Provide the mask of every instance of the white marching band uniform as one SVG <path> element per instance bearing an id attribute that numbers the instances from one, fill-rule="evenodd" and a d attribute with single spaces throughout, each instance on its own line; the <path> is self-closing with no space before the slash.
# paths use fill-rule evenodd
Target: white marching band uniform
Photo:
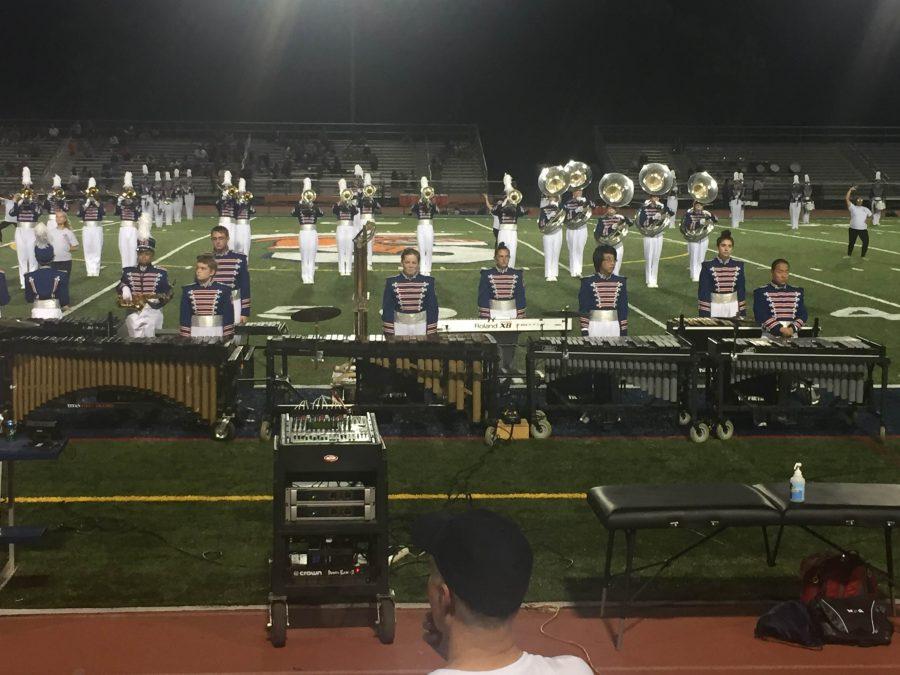
<path id="1" fill-rule="evenodd" d="M 173 173 L 174 179 L 172 192 L 173 204 L 173 221 L 176 223 L 180 223 L 182 219 L 182 214 L 184 203 L 184 191 L 180 179 L 180 174 L 179 169 L 175 168 Z"/>
<path id="2" fill-rule="evenodd" d="M 38 269 L 38 264 L 35 255 L 35 238 L 34 229 L 41 211 L 37 201 L 33 198 L 27 201 L 20 199 L 15 202 L 10 211 L 10 217 L 17 222 L 15 234 L 16 251 L 18 260 L 18 269 L 21 289 L 25 289 L 25 275 Z M 33 187 L 29 167 L 22 167 L 22 183 L 23 189 Z"/>
<path id="3" fill-rule="evenodd" d="M 642 235 L 645 264 L 645 283 L 648 288 L 658 288 L 658 270 L 663 244 L 664 230 L 652 236 Z M 674 217 L 674 213 L 665 205 L 658 200 L 654 201 L 648 198 L 643 204 L 637 215 L 638 226 L 647 221 L 657 221 L 661 218 L 664 219 Z M 614 274 L 618 274 L 618 261 Z"/>
<path id="4" fill-rule="evenodd" d="M 793 178 L 793 182 L 791 188 L 791 196 L 789 206 L 790 222 L 792 230 L 799 230 L 799 225 L 801 212 L 803 205 L 803 195 L 802 186 L 800 185 L 799 176 L 795 174 Z"/>
<path id="5" fill-rule="evenodd" d="M 575 219 L 581 215 L 584 209 L 590 205 L 585 197 L 577 198 L 571 197 L 561 205 L 566 210 L 565 235 L 568 254 L 568 265 L 571 278 L 578 278 L 582 276 L 584 252 L 588 235 L 588 228 L 586 223 L 579 227 L 574 224 Z"/>
<path id="6" fill-rule="evenodd" d="M 509 250 L 510 257 L 509 262 L 509 267 L 515 268 L 518 241 L 517 226 L 518 218 L 526 213 L 520 204 L 514 204 L 508 201 L 510 194 L 514 191 L 511 174 L 504 174 L 504 191 L 507 197 L 494 208 L 493 214 L 499 218 L 499 227 L 497 244 L 504 244 Z"/>
<path id="7" fill-rule="evenodd" d="M 192 170 L 187 168 L 186 173 L 187 180 L 184 189 L 184 203 L 186 220 L 193 220 L 193 216 L 195 199 L 194 189 L 192 183 Z"/>
<path id="8" fill-rule="evenodd" d="M 233 243 L 235 240 L 235 224 L 234 220 L 235 204 L 234 198 L 229 194 L 229 190 L 232 186 L 232 175 L 231 171 L 225 170 L 223 178 L 222 193 L 217 203 L 217 207 L 219 211 L 219 216 L 218 225 L 225 227 L 229 235 L 229 241 Z"/>
<path id="9" fill-rule="evenodd" d="M 122 268 L 132 267 L 137 264 L 137 238 L 136 221 L 141 215 L 140 206 L 133 200 L 128 200 L 121 194 L 117 200 L 116 212 L 120 217 L 120 226 L 118 236 L 118 245 Z M 128 189 L 133 189 L 133 178 L 131 172 L 125 171 L 123 182 L 123 192 Z"/>
<path id="10" fill-rule="evenodd" d="M 354 167 L 355 186 L 353 189 L 355 203 L 357 207 L 357 212 L 354 216 L 352 221 L 353 227 L 353 238 L 362 230 L 361 213 L 359 208 L 362 195 L 362 186 L 364 175 L 361 165 L 357 164 Z"/>
<path id="11" fill-rule="evenodd" d="M 671 215 L 668 216 L 669 228 L 675 228 L 677 225 L 677 215 L 678 205 L 677 184 L 674 183 L 675 179 L 675 172 L 672 170 L 673 183 L 673 187 L 666 200 L 665 205 Z"/>
<path id="12" fill-rule="evenodd" d="M 247 192 L 246 187 L 246 180 L 240 177 L 238 191 L 238 200 L 235 206 L 235 237 L 232 250 L 249 256 L 250 249 L 252 240 L 250 218 L 255 212 L 250 201 L 246 199 Z"/>
<path id="13" fill-rule="evenodd" d="M 299 229 L 299 245 L 301 256 L 301 280 L 305 285 L 314 283 L 318 243 L 317 220 L 324 214 L 315 204 L 299 201 L 291 214 L 298 219 Z M 304 193 L 312 190 L 311 178 L 306 177 L 302 188 Z"/>
<path id="14" fill-rule="evenodd" d="M 738 172 L 734 172 L 732 186 L 732 194 L 729 202 L 731 222 L 731 227 L 736 229 L 739 228 L 743 218 L 743 202 L 742 198 L 743 190 L 743 174 Z"/>
<path id="15" fill-rule="evenodd" d="M 157 331 L 163 328 L 163 313 L 160 308 L 167 303 L 171 297 L 172 290 L 168 280 L 167 271 L 153 265 L 152 260 L 148 266 L 135 265 L 124 268 L 117 290 L 118 295 L 125 301 L 131 301 L 134 293 L 143 294 L 156 294 L 158 298 L 148 300 L 140 310 L 131 310 L 126 318 L 125 323 L 129 337 L 138 338 L 154 338 Z M 135 258 L 139 250 L 155 251 L 155 241 L 150 235 L 151 217 L 147 214 L 142 214 L 138 228 L 135 249 Z"/>
<path id="16" fill-rule="evenodd" d="M 162 211 L 164 226 L 171 226 L 174 222 L 174 187 L 171 178 L 170 171 L 165 172 L 165 181 L 163 185 L 163 190 Z"/>
<path id="17" fill-rule="evenodd" d="M 359 211 L 351 199 L 350 200 L 346 202 L 340 201 L 334 205 L 332 210 L 337 219 L 335 234 L 338 257 L 338 271 L 340 276 L 350 276 L 352 272 L 353 248 L 353 219 Z M 339 194 L 347 189 L 346 180 L 342 178 L 338 182 Z"/>
<path id="18" fill-rule="evenodd" d="M 559 269 L 559 261 L 562 244 L 563 227 L 550 234 L 542 234 L 542 239 L 545 263 L 545 279 L 552 282 L 557 280 Z M 561 208 L 556 197 L 553 201 L 547 200 L 540 208 L 538 221 L 539 227 L 551 220 L 558 214 Z"/>
<path id="19" fill-rule="evenodd" d="M 433 202 L 420 200 L 412 206 L 412 213 L 417 217 L 417 227 L 416 234 L 418 250 L 420 255 L 420 273 L 425 276 L 431 275 L 434 243 L 434 228 L 433 219 L 438 210 Z M 420 180 L 420 190 L 429 187 L 428 178 L 423 176 Z"/>
<path id="20" fill-rule="evenodd" d="M 686 241 L 689 260 L 690 277 L 693 282 L 698 282 L 700 279 L 701 268 L 708 248 L 708 235 L 697 242 Z M 702 209 L 698 212 L 692 208 L 687 210 L 683 219 L 683 223 L 690 229 L 695 230 L 704 227 L 704 223 L 707 219 L 711 219 L 717 223 L 717 218 L 706 209 Z"/>
<path id="21" fill-rule="evenodd" d="M 141 200 L 141 208 L 142 212 L 152 215 L 154 211 L 154 204 L 151 189 L 148 167 L 145 163 L 142 167 Z"/>
<path id="22" fill-rule="evenodd" d="M 97 278 L 100 274 L 103 242 L 103 232 L 102 223 L 105 213 L 102 203 L 98 200 L 88 195 L 81 204 L 78 215 L 83 221 L 82 240 L 86 271 L 86 276 Z M 96 188 L 96 180 L 91 176 L 88 183 L 88 193 L 92 188 Z"/>
<path id="23" fill-rule="evenodd" d="M 884 199 L 884 189 L 880 171 L 876 171 L 875 176 L 875 180 L 870 190 L 870 209 L 872 213 L 872 225 L 875 226 L 879 225 L 881 217 L 886 207 Z"/>
<path id="24" fill-rule="evenodd" d="M 357 217 L 359 222 L 359 227 L 357 234 L 361 231 L 366 224 L 370 222 L 375 223 L 374 213 L 381 208 L 376 199 L 366 197 L 362 191 L 360 191 L 358 201 L 359 213 Z M 373 236 L 367 241 L 367 270 L 373 270 L 374 243 L 375 237 Z M 363 179 L 363 188 L 372 186 L 371 174 L 365 173 Z"/>
<path id="25" fill-rule="evenodd" d="M 801 212 L 801 223 L 805 224 L 809 224 L 810 220 L 810 215 L 814 207 L 814 202 L 812 198 L 813 194 L 813 190 L 810 183 L 810 179 L 808 175 L 804 175 L 803 194 L 803 202 Z"/>
<path id="26" fill-rule="evenodd" d="M 156 171 L 151 191 L 153 207 L 152 211 L 154 226 L 156 228 L 162 228 L 165 223 L 165 217 L 164 192 L 161 175 L 161 172 Z"/>

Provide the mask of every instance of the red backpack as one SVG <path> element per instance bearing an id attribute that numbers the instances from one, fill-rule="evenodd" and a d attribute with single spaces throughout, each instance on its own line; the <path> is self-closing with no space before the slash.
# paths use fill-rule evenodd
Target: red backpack
<path id="1" fill-rule="evenodd" d="M 876 597 L 878 592 L 877 583 L 872 571 L 856 552 L 840 553 L 825 552 L 811 555 L 801 562 L 801 574 L 803 582 L 801 602 L 808 603 L 818 598 L 832 599 Z"/>

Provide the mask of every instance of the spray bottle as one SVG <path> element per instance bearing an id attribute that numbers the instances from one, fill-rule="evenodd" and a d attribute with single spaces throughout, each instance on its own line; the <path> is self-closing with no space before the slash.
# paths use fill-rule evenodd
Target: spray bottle
<path id="1" fill-rule="evenodd" d="M 790 501 L 796 503 L 804 502 L 805 498 L 805 486 L 806 482 L 801 471 L 802 464 L 798 462 L 794 466 L 794 473 L 790 480 Z"/>

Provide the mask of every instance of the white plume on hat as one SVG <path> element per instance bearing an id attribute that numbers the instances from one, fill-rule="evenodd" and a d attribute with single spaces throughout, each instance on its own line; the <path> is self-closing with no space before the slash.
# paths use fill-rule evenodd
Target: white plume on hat
<path id="1" fill-rule="evenodd" d="M 881 180 L 881 173 L 880 171 L 876 171 L 875 174 L 875 180 Z"/>
<path id="2" fill-rule="evenodd" d="M 178 168 L 175 168 L 173 173 L 174 177 L 174 178 L 178 179 L 180 176 L 180 172 Z"/>
<path id="3" fill-rule="evenodd" d="M 512 178 L 510 174 L 505 173 L 503 177 L 504 192 L 508 194 L 513 190 L 512 182 Z"/>
<path id="4" fill-rule="evenodd" d="M 165 174 L 165 181 L 170 182 L 171 180 L 171 176 L 169 171 L 166 171 Z"/>
<path id="5" fill-rule="evenodd" d="M 799 177 L 796 173 L 793 178 L 793 184 L 799 184 Z"/>
<path id="6" fill-rule="evenodd" d="M 186 171 L 186 174 L 188 178 L 191 178 L 192 176 L 192 169 L 188 168 Z"/>
<path id="7" fill-rule="evenodd" d="M 55 190 L 55 188 L 60 188 L 62 187 L 61 178 L 58 174 L 54 174 L 53 179 L 52 186 Z"/>
<path id="8" fill-rule="evenodd" d="M 137 228 L 137 236 L 138 240 L 146 240 L 150 237 L 150 233 L 152 224 L 152 218 L 150 214 L 144 211 L 139 218 Z"/>
<path id="9" fill-rule="evenodd" d="M 808 183 L 809 181 L 810 183 L 810 179 L 808 174 L 804 174 L 804 182 Z"/>
<path id="10" fill-rule="evenodd" d="M 303 180 L 303 191 L 311 191 L 312 189 L 312 183 L 310 178 L 306 176 Z"/>
<path id="11" fill-rule="evenodd" d="M 240 192 L 245 192 L 246 190 L 246 180 L 242 177 L 243 178 L 239 178 L 239 181 L 238 188 Z"/>
<path id="12" fill-rule="evenodd" d="M 142 172 L 144 175 L 148 175 L 149 173 L 148 167 L 145 163 L 143 166 L 142 164 Z"/>
<path id="13" fill-rule="evenodd" d="M 365 173 L 363 180 L 363 185 L 366 186 L 371 186 L 372 184 L 371 174 L 369 173 Z"/>
<path id="14" fill-rule="evenodd" d="M 736 170 L 733 174 L 733 180 L 735 181 L 739 180 L 739 174 Z"/>
<path id="15" fill-rule="evenodd" d="M 95 188 L 96 188 L 96 180 L 93 176 L 89 178 L 88 183 L 88 189 Z"/>
<path id="16" fill-rule="evenodd" d="M 26 166 L 22 168 L 22 186 L 28 186 L 32 185 L 31 173 L 29 167 Z"/>
<path id="17" fill-rule="evenodd" d="M 739 172 L 739 180 L 743 181 L 744 179 L 744 177 L 743 172 Z"/>
<path id="18" fill-rule="evenodd" d="M 356 164 L 354 168 L 354 175 L 357 177 L 363 177 L 363 169 L 360 164 Z"/>
<path id="19" fill-rule="evenodd" d="M 124 188 L 133 188 L 133 183 L 132 172 L 128 171 L 124 172 L 123 185 Z"/>
<path id="20" fill-rule="evenodd" d="M 422 176 L 420 180 L 420 188 L 425 188 L 429 186 L 428 178 L 424 176 Z"/>
<path id="21" fill-rule="evenodd" d="M 223 183 L 225 185 L 232 185 L 232 175 L 231 171 L 227 170 L 224 172 Z"/>
<path id="22" fill-rule="evenodd" d="M 345 179 L 341 178 L 338 182 L 338 186 L 339 192 L 343 192 L 347 187 L 347 183 Z"/>
<path id="23" fill-rule="evenodd" d="M 158 171 L 156 171 L 155 174 L 155 181 L 157 182 L 161 182 L 161 173 Z"/>
<path id="24" fill-rule="evenodd" d="M 41 222 L 34 226 L 35 247 L 40 248 L 50 246 L 48 229 L 45 223 Z"/>

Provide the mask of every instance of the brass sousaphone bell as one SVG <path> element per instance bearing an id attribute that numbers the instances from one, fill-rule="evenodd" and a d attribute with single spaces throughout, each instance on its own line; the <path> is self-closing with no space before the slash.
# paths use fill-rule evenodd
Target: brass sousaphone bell
<path id="1" fill-rule="evenodd" d="M 556 233 L 563 227 L 566 217 L 566 213 L 559 203 L 560 196 L 568 189 L 570 182 L 570 175 L 564 166 L 545 167 L 541 171 L 538 178 L 538 186 L 541 193 L 549 199 L 557 201 L 555 205 L 556 212 L 543 224 L 539 223 L 539 228 L 542 234 L 549 235 Z"/>
<path id="2" fill-rule="evenodd" d="M 696 172 L 690 177 L 687 184 L 688 192 L 694 200 L 704 205 L 712 203 L 718 195 L 718 186 L 716 181 L 708 172 Z M 695 229 L 688 228 L 683 220 L 680 229 L 686 242 L 697 243 L 708 237 L 714 228 L 714 222 L 707 217 L 699 228 Z"/>
<path id="3" fill-rule="evenodd" d="M 575 160 L 570 160 L 564 167 L 569 174 L 569 189 L 573 191 L 585 188 L 590 182 L 592 178 L 590 167 L 585 163 Z M 593 212 L 588 202 L 586 202 L 583 208 L 565 222 L 567 229 L 576 230 L 582 228 L 590 221 L 593 216 Z"/>
<path id="4" fill-rule="evenodd" d="M 652 196 L 660 196 L 669 193 L 674 186 L 675 181 L 673 172 L 663 163 L 647 163 L 640 171 L 638 181 L 643 191 Z M 664 216 L 652 221 L 648 219 L 643 222 L 639 219 L 638 228 L 642 235 L 649 237 L 655 236 L 666 229 L 668 221 Z"/>
<path id="5" fill-rule="evenodd" d="M 598 188 L 598 193 L 601 199 L 609 206 L 617 208 L 630 204 L 634 195 L 634 183 L 629 177 L 621 173 L 606 173 L 601 179 Z M 628 223 L 624 220 L 620 227 L 608 236 L 599 235 L 595 236 L 595 241 L 599 244 L 604 244 L 614 246 L 620 243 L 628 234 Z"/>

